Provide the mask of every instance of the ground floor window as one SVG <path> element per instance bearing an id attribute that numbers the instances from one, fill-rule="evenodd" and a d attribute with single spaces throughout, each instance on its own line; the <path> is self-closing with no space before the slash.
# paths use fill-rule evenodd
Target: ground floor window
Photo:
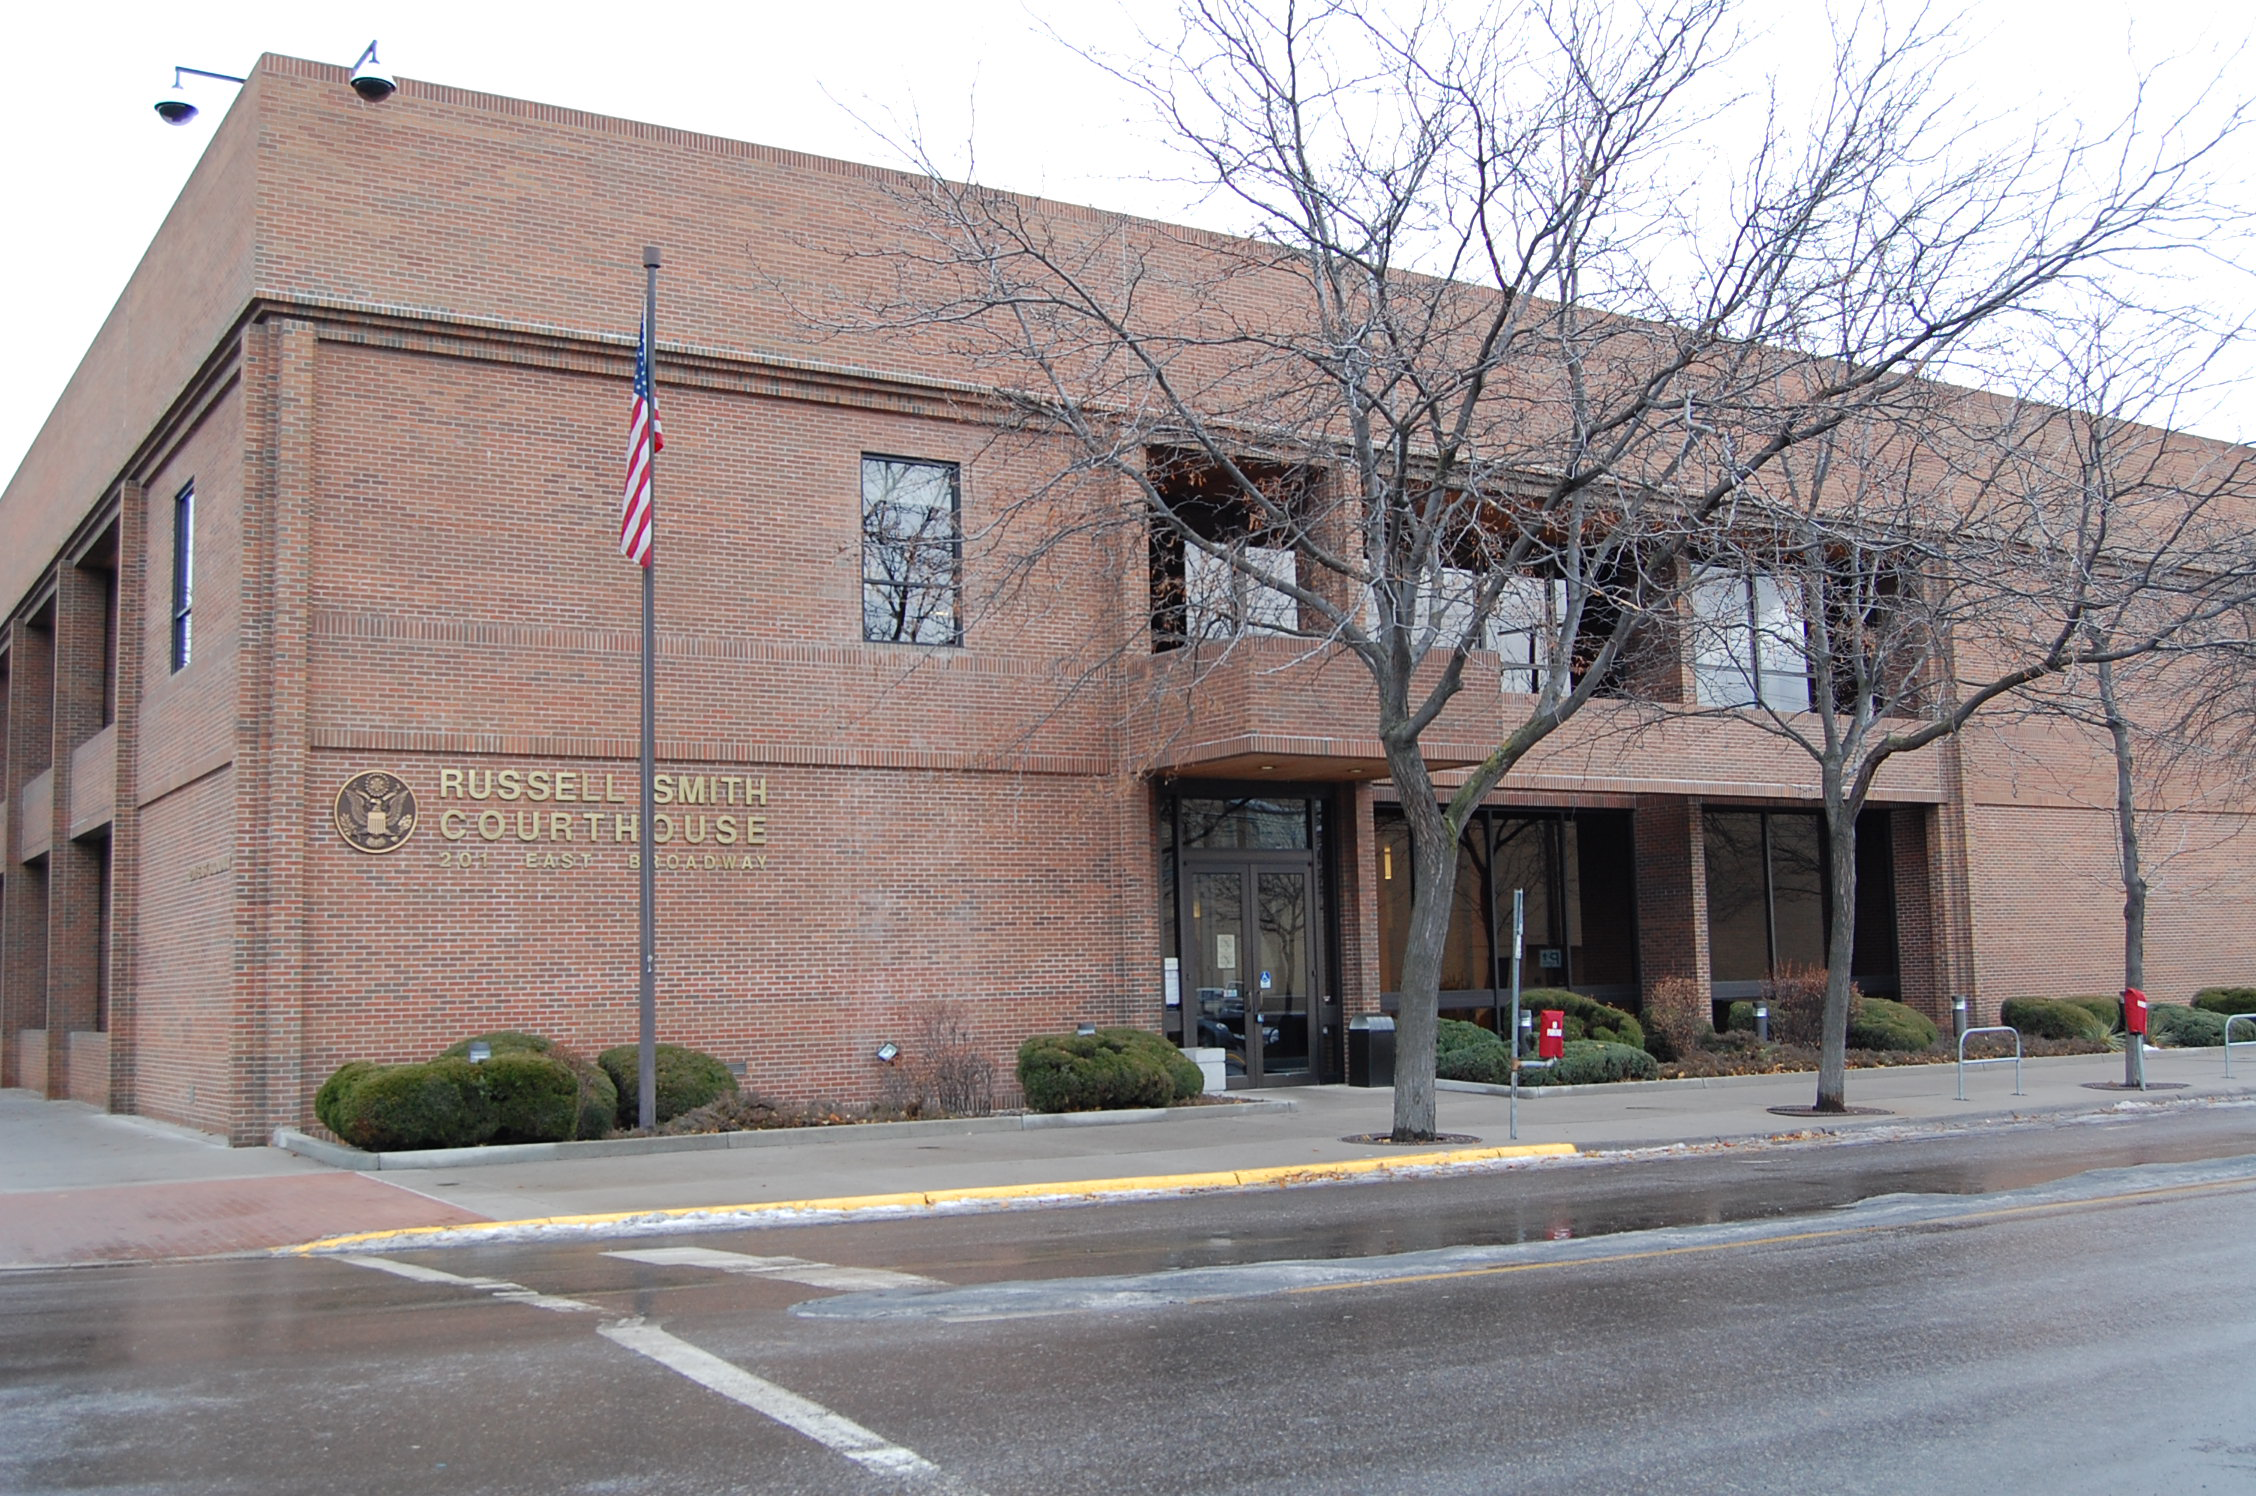
<path id="1" fill-rule="evenodd" d="M 1719 1002 L 1754 997 L 1766 977 L 1789 967 L 1824 967 L 1832 895 L 1823 819 L 1814 813 L 1709 808 L 1703 815 L 1712 996 Z M 1857 886 L 1852 969 L 1862 989 L 1873 994 L 1892 995 L 1899 989 L 1890 812 L 1878 810 L 1865 812 L 1857 823 Z"/>
<path id="2" fill-rule="evenodd" d="M 1509 997 L 1513 893 L 1523 894 L 1521 987 L 1564 987 L 1635 1007 L 1637 987 L 1634 857 L 1630 814 L 1623 812 L 1553 813 L 1497 808 L 1477 811 L 1460 842 L 1458 869 L 1440 983 L 1444 1014 L 1487 1022 Z M 1399 993 L 1410 922 L 1413 884 L 1409 826 L 1399 810 L 1381 806 L 1377 820 L 1381 985 L 1386 993 Z"/>

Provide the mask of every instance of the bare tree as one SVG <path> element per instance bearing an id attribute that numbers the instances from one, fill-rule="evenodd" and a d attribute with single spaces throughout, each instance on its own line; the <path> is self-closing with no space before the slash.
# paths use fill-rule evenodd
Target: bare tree
<path id="1" fill-rule="evenodd" d="M 1111 517 L 1151 533 L 1154 679 L 1172 693 L 1255 634 L 1299 639 L 1304 657 L 1352 656 L 1369 679 L 1371 721 L 1410 826 L 1414 895 L 1403 970 L 1394 1134 L 1404 1141 L 1432 1136 L 1437 989 L 1464 826 L 1501 779 L 1568 720 L 1607 696 L 1670 700 L 1669 673 L 1644 666 L 1675 647 L 1676 599 L 1705 535 L 1735 527 L 1756 481 L 1788 455 L 1918 390 L 1918 378 L 2115 253 L 2174 233 L 2202 153 L 2167 130 L 1989 152 L 1959 139 L 1954 103 L 1932 87 L 1946 38 L 1869 17 L 1843 30 L 1811 104 L 1725 97 L 1731 0 L 1527 0 L 1459 19 L 1435 11 L 1392 17 L 1350 0 L 1189 0 L 1176 32 L 1113 70 L 1141 90 L 1243 238 L 1079 213 L 949 180 L 932 164 L 878 241 L 841 252 L 889 267 L 888 290 L 830 323 L 936 341 L 979 371 L 1011 425 L 1058 451 L 1054 482 L 1026 501 L 1054 519 L 1056 492 L 1102 477 L 1127 499 Z M 1422 745 L 1471 678 L 1505 692 L 1507 728 L 1453 789 L 1439 791 Z"/>
<path id="2" fill-rule="evenodd" d="M 2092 467 L 2088 412 L 1925 387 L 1880 420 L 1877 411 L 1800 447 L 1750 484 L 1732 524 L 1704 534 L 1688 607 L 1700 703 L 1753 721 L 1807 753 L 1817 767 L 1828 860 L 1827 986 L 1816 1110 L 1844 1108 L 1856 906 L 1858 821 L 1884 767 L 2078 666 L 2097 672 L 2107 698 L 2118 666 L 2211 640 L 2256 597 L 2256 555 L 2244 535 L 2256 488 L 2256 462 L 2245 450 L 2157 431 L 2135 482 L 2128 466 Z"/>

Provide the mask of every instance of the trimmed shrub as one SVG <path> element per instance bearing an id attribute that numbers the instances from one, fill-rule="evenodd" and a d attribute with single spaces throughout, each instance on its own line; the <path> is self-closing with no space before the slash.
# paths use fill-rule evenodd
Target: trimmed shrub
<path id="1" fill-rule="evenodd" d="M 1928 1049 L 1937 1043 L 1940 1035 L 1937 1025 L 1923 1014 L 1905 1004 L 1884 998 L 1866 997 L 1852 1007 L 1847 1037 L 1848 1046 L 1853 1048 L 1889 1051 L 1916 1051 Z"/>
<path id="2" fill-rule="evenodd" d="M 1754 1003 L 1750 1000 L 1738 1000 L 1730 1003 L 1727 1009 L 1725 1027 L 1725 1032 L 1744 1032 L 1751 1033 L 1755 1031 Z"/>
<path id="3" fill-rule="evenodd" d="M 331 1108 L 337 1119 L 330 1128 L 352 1145 L 372 1152 L 471 1146 L 486 1142 L 495 1134 L 496 1118 L 476 1067 L 464 1059 L 444 1058 L 427 1063 L 377 1067 L 340 1091 Z"/>
<path id="4" fill-rule="evenodd" d="M 2072 996 L 2058 1000 L 2084 1009 L 2091 1013 L 2107 1026 L 2110 1032 L 2120 1028 L 2122 1001 L 2119 996 Z"/>
<path id="5" fill-rule="evenodd" d="M 2168 1047 L 2214 1047 L 2222 1045 L 2227 1015 L 2186 1005 L 2154 1004 L 2149 1010 L 2149 1038 L 2157 1045 Z M 2256 1025 L 2243 1023 L 2235 1026 L 2234 1039 L 2256 1039 Z"/>
<path id="6" fill-rule="evenodd" d="M 1483 1049 L 1505 1047 L 1502 1038 L 1492 1031 L 1477 1024 L 1460 1020 L 1442 1019 L 1438 1021 L 1436 1041 L 1437 1066 L 1453 1054 Z"/>
<path id="7" fill-rule="evenodd" d="M 343 1137 L 342 1112 L 345 1097 L 362 1079 L 384 1067 L 369 1061 L 351 1061 L 342 1066 L 327 1079 L 317 1093 L 314 1103 L 316 1118 L 333 1134 Z"/>
<path id="8" fill-rule="evenodd" d="M 661 1043 L 654 1046 L 657 1089 L 656 1118 L 659 1123 L 738 1091 L 738 1083 L 724 1062 L 711 1055 L 682 1046 Z M 631 1129 L 639 1125 L 639 1045 L 627 1044 L 604 1050 L 596 1060 L 616 1086 L 616 1115 L 621 1126 Z"/>
<path id="9" fill-rule="evenodd" d="M 1657 1079 L 1658 1065 L 1643 1048 L 1623 1043 L 1591 1040 L 1568 1041 L 1561 1059 L 1546 1070 L 1522 1070 L 1522 1085 L 1547 1086 L 1588 1084 Z"/>
<path id="10" fill-rule="evenodd" d="M 1539 1069 L 1522 1067 L 1519 1080 L 1523 1087 L 1589 1084 L 1658 1078 L 1658 1065 L 1651 1055 L 1639 1047 L 1605 1041 L 1569 1040 L 1562 1058 L 1552 1066 Z M 1453 1051 L 1438 1068 L 1442 1079 L 1503 1086 L 1510 1083 L 1510 1054 L 1508 1046 L 1498 1042 L 1485 1046 L 1470 1046 Z"/>
<path id="11" fill-rule="evenodd" d="M 487 1044 L 491 1053 L 497 1056 L 506 1052 L 530 1052 L 546 1054 L 555 1048 L 555 1041 L 543 1036 L 520 1031 L 503 1030 L 485 1033 L 461 1040 L 443 1050 L 434 1058 L 467 1058 L 471 1045 L 482 1042 Z"/>
<path id="12" fill-rule="evenodd" d="M 1198 1066 L 1161 1035 L 1135 1028 L 1104 1028 L 1092 1035 L 1056 1034 L 1031 1036 L 1019 1048 L 1016 1071 L 1030 1110 L 1045 1113 L 1163 1106 L 1200 1095 L 1204 1082 Z"/>
<path id="13" fill-rule="evenodd" d="M 2036 998 L 2008 999 L 2001 1007 L 2001 1021 L 2027 1036 L 2058 1040 L 2105 1040 L 2110 1032 L 2108 1026 L 2086 1008 L 2060 1000 Z"/>
<path id="14" fill-rule="evenodd" d="M 2214 987 L 2200 990 L 2192 1001 L 2195 1008 L 2223 1015 L 2256 1012 L 2256 988 L 2240 987 Z"/>
<path id="15" fill-rule="evenodd" d="M 574 1138 L 579 1120 L 579 1083 L 570 1066 L 551 1055 L 528 1049 L 499 1050 L 476 1067 L 479 1081 L 492 1108 L 495 1124 L 491 1141 L 498 1143 L 562 1142 Z"/>
<path id="16" fill-rule="evenodd" d="M 1565 1036 L 1569 1041 L 1589 1039 L 1644 1048 L 1645 1030 L 1636 1017 L 1628 1012 L 1566 989 L 1535 988 L 1522 991 L 1521 998 L 1522 1011 L 1539 1012 L 1550 1008 L 1565 1012 Z"/>

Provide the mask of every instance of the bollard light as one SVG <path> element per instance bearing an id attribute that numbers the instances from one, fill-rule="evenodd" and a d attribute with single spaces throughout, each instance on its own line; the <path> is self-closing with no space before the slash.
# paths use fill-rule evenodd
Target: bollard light
<path id="1" fill-rule="evenodd" d="M 1766 1002 L 1757 1002 L 1753 1009 L 1758 1042 L 1769 1043 L 1769 1010 Z"/>
<path id="2" fill-rule="evenodd" d="M 1968 1025 L 1968 1000 L 1962 996 L 1954 996 L 1951 1000 L 1953 1018 L 1956 1034 L 1962 1036 L 1966 1033 Z"/>

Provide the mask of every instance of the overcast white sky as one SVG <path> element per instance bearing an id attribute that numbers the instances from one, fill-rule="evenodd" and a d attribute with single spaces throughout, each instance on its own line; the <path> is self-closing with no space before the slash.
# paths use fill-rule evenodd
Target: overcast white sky
<path id="1" fill-rule="evenodd" d="M 424 0 L 366 6 L 216 0 L 208 4 L 76 3 L 20 10 L 11 30 L 0 197 L 11 209 L 0 242 L 0 285 L 10 286 L 8 357 L 0 363 L 0 474 L 12 473 L 174 198 L 235 91 L 204 84 L 193 95 L 209 112 L 183 129 L 162 125 L 151 108 L 176 63 L 239 74 L 264 50 L 348 64 L 373 33 L 393 70 L 422 79 L 852 159 L 891 161 L 887 148 L 857 117 L 917 117 L 931 140 L 976 140 L 979 177 L 990 184 L 1164 217 L 1193 216 L 1183 190 L 1160 180 L 1173 169 L 1133 101 L 1043 32 L 1043 19 L 1086 45 L 1129 48 L 1139 18 L 1163 30 L 1173 0 L 922 0 L 837 0 L 785 6 L 753 0 L 727 4 L 441 3 Z M 1968 0 L 1970 60 L 1984 104 L 1994 109 L 2108 114 L 2124 101 L 2135 66 L 2179 60 L 2179 76 L 2225 72 L 2229 94 L 2256 97 L 2256 59 L 2243 54 L 2256 22 L 2249 0 Z M 2256 435 L 2256 357 L 2241 388 L 2214 404 L 2196 424 L 2218 436 Z M 2223 308 L 2256 308 L 2256 284 L 2232 267 L 2187 262 L 2204 298 Z M 1774 56 L 1797 45 L 1818 0 L 1751 0 L 1748 19 L 1779 28 Z M 2256 184 L 2256 141 L 2238 153 L 2240 178 Z"/>

